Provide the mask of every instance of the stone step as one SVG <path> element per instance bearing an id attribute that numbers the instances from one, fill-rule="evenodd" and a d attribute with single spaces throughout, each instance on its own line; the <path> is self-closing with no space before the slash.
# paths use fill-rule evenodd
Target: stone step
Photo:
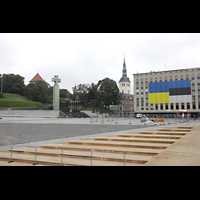
<path id="1" fill-rule="evenodd" d="M 168 128 L 170 129 L 166 128 L 162 128 L 164 129 L 158 129 L 158 131 L 163 131 L 167 132 L 165 131 L 170 132 L 190 132 L 191 129 L 177 129 L 171 128 L 173 129 Z"/>
<path id="2" fill-rule="evenodd" d="M 149 139 L 144 138 L 146 139 L 130 138 L 126 139 L 128 138 L 118 137 L 114 137 L 114 136 L 112 137 L 101 137 L 91 138 L 91 140 L 95 140 L 108 141 L 115 141 L 130 142 L 148 143 L 159 143 L 168 144 L 172 144 L 176 141 L 171 139 L 165 140 L 167 139 L 163 140 L 165 139 L 151 139 L 147 138 Z"/>
<path id="3" fill-rule="evenodd" d="M 95 141 L 87 140 L 83 139 L 85 140 L 79 140 L 67 142 L 70 144 L 76 144 L 89 145 L 106 146 L 124 147 L 140 148 L 155 149 L 166 149 L 168 146 L 168 144 L 147 144 L 149 145 L 134 143 L 130 142 L 126 142 L 110 141 Z"/>
<path id="4" fill-rule="evenodd" d="M 10 163 L 6 160 L 0 160 L 0 166 L 33 166 L 33 163 L 23 162 L 12 162 Z M 36 165 L 34 166 L 45 166 L 47 165 L 38 164 Z"/>
<path id="5" fill-rule="evenodd" d="M 115 148 L 117 147 L 100 146 L 84 145 L 84 147 L 81 143 L 81 145 L 73 144 L 58 144 L 55 146 L 56 145 L 50 146 L 52 145 L 46 145 L 40 146 L 40 148 L 51 149 L 59 149 L 59 152 L 62 148 L 64 150 L 81 151 L 88 151 L 88 152 L 92 150 L 98 152 L 108 152 L 125 153 L 139 155 L 150 155 L 154 156 L 158 154 L 162 150 L 154 149 L 147 149 L 135 148 L 119 147 Z"/>
<path id="6" fill-rule="evenodd" d="M 191 130 L 193 128 L 188 126 L 183 126 L 181 127 L 177 127 L 175 128 L 182 129 L 187 129 Z"/>
<path id="7" fill-rule="evenodd" d="M 170 136 L 166 136 L 160 135 L 159 136 L 155 135 L 136 135 L 133 137 L 140 138 L 145 138 L 160 139 L 170 139 L 177 140 L 181 138 L 181 136 L 172 136 L 174 135 Z"/>
<path id="8" fill-rule="evenodd" d="M 62 151 L 58 149 L 51 149 L 37 148 L 37 156 L 46 156 L 61 157 L 61 155 L 66 156 L 71 158 L 86 159 L 91 159 L 91 152 L 92 151 L 85 152 L 87 151 L 76 151 L 64 150 Z M 117 161 L 121 162 L 121 158 L 122 160 L 123 158 L 124 153 L 117 153 L 111 152 L 113 153 L 107 152 L 97 152 L 93 151 L 92 154 L 93 154 L 93 158 L 92 159 L 97 160 Z M 152 158 L 152 155 L 147 155 L 143 156 L 139 155 L 129 154 L 126 153 L 125 158 L 126 156 L 126 162 L 129 163 L 138 163 L 143 164 L 147 162 L 148 160 Z M 34 147 L 30 147 L 28 148 L 23 148 L 23 153 L 26 154 L 35 155 L 35 149 Z M 17 153 L 22 154 L 22 152 L 16 151 L 12 152 L 16 154 Z"/>
<path id="9" fill-rule="evenodd" d="M 121 137 L 125 137 L 140 138 L 145 138 L 160 139 L 172 139 L 176 140 L 181 138 L 183 136 L 178 136 L 172 135 L 168 136 L 162 135 L 157 135 L 141 134 L 143 135 L 139 134 L 135 133 L 136 134 L 119 134 L 115 136 Z"/>
<path id="10" fill-rule="evenodd" d="M 184 135 L 187 133 L 185 132 L 171 132 L 165 131 L 167 132 L 163 131 L 141 131 L 137 133 L 140 134 L 151 134 L 166 135 Z"/>
<path id="11" fill-rule="evenodd" d="M 63 163 L 61 163 L 61 155 L 51 158 L 53 157 L 37 155 L 37 164 L 41 165 L 45 165 L 58 166 L 63 164 L 65 166 L 86 166 L 91 165 L 104 166 L 117 166 L 124 165 L 124 162 L 127 164 L 125 165 L 138 165 L 143 164 L 147 162 L 147 160 L 132 160 L 128 158 L 124 161 L 124 157 L 121 155 L 120 154 L 121 158 L 104 158 L 100 159 L 94 156 L 95 157 L 86 157 L 89 159 L 80 159 L 80 156 L 78 160 L 78 158 L 65 156 L 63 154 Z M 21 162 L 25 163 L 34 165 L 35 159 L 32 157 L 31 159 L 30 155 L 26 155 L 25 153 L 22 157 L 22 154 L 17 153 L 13 156 L 12 161 L 13 159 L 12 165 L 15 165 L 16 162 L 18 166 Z M 10 155 L 9 157 L 10 152 L 3 152 L 5 153 L 1 153 L 0 160 L 3 161 L 9 161 L 10 159 Z M 125 156 L 128 157 L 128 156 L 129 155 Z M 8 165 L 10 164 L 9 162 Z"/>

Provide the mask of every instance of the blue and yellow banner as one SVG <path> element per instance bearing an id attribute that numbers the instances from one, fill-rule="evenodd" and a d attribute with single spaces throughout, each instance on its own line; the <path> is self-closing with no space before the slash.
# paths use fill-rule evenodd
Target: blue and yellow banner
<path id="1" fill-rule="evenodd" d="M 178 80 L 176 81 L 157 82 L 153 82 L 149 83 L 149 104 L 153 104 L 172 103 L 178 103 L 191 102 L 191 81 L 189 80 Z"/>

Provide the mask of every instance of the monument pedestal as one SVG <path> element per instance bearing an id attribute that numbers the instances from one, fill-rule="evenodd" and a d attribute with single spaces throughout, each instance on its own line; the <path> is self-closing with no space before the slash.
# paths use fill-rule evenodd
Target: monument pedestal
<path id="1" fill-rule="evenodd" d="M 53 87 L 53 110 L 59 110 L 59 97 L 60 99 L 59 92 L 59 87 L 58 83 L 60 83 L 61 79 L 58 78 L 58 75 L 55 75 L 53 79 L 52 77 L 52 82 L 54 82 L 55 83 Z"/>
<path id="2" fill-rule="evenodd" d="M 58 85 L 54 85 L 53 90 L 53 110 L 59 110 L 59 86 Z"/>

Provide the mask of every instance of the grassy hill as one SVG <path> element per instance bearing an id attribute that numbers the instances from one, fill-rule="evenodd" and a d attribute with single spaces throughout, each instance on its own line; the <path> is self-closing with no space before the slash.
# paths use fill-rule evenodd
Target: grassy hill
<path id="1" fill-rule="evenodd" d="M 5 98 L 1 99 L 0 100 L 0 109 L 3 108 L 12 108 L 16 109 L 23 108 L 23 109 L 28 108 L 34 108 L 38 106 L 45 106 L 42 103 L 38 102 L 29 101 L 28 99 L 17 94 L 14 94 L 4 93 L 3 96 Z"/>

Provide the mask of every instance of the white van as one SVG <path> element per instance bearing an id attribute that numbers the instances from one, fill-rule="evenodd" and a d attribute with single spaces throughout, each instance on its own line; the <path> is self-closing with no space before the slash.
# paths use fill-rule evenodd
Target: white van
<path id="1" fill-rule="evenodd" d="M 138 114 L 137 113 L 136 118 L 142 118 L 142 114 Z"/>

